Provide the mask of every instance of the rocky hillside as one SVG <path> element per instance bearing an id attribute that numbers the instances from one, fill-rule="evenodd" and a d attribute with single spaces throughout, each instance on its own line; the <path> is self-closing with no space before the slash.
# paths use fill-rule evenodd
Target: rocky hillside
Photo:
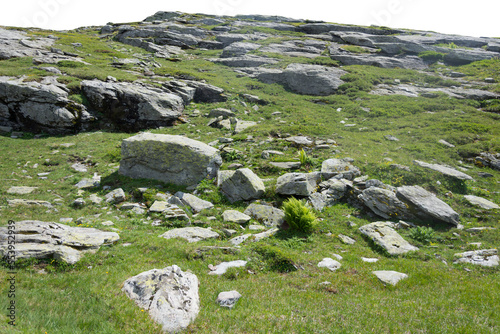
<path id="1" fill-rule="evenodd" d="M 500 328 L 496 313 L 500 300 L 498 270 L 500 180 L 500 39 L 467 37 L 424 31 L 346 25 L 258 15 L 227 17 L 160 11 L 142 21 L 62 31 L 0 27 L 0 83 L 1 205 L 0 250 L 3 256 L 0 280 L 14 279 L 9 287 L 2 286 L 0 305 L 16 305 L 15 312 L 2 316 L 1 332 L 99 333 L 172 332 L 182 329 L 198 333 L 299 332 L 353 332 L 496 333 Z"/>

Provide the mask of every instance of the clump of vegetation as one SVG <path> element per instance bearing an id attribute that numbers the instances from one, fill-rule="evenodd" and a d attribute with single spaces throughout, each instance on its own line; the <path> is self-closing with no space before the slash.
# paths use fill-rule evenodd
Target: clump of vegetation
<path id="1" fill-rule="evenodd" d="M 307 233 L 311 233 L 317 225 L 317 219 L 311 208 L 301 200 L 292 197 L 283 203 L 283 210 L 285 214 L 285 220 L 290 225 L 290 229 L 301 232 Z"/>
<path id="2" fill-rule="evenodd" d="M 430 244 L 432 240 L 433 240 L 435 236 L 435 232 L 433 228 L 431 227 L 419 226 L 415 228 L 411 228 L 409 231 L 409 236 L 413 239 L 421 242 L 425 244 Z"/>
<path id="3" fill-rule="evenodd" d="M 265 265 L 265 269 L 266 269 L 283 273 L 291 272 L 297 270 L 297 266 L 291 258 L 290 254 L 280 249 L 280 248 L 262 243 L 260 243 L 253 247 L 253 251 L 259 255 L 262 259 Z"/>
<path id="4" fill-rule="evenodd" d="M 299 152 L 299 160 L 302 166 L 306 167 L 310 167 L 314 165 L 314 160 L 309 156 L 307 154 L 302 148 Z"/>
<path id="5" fill-rule="evenodd" d="M 445 53 L 442 53 L 434 51 L 425 51 L 418 54 L 419 57 L 428 62 L 434 63 L 440 61 L 442 61 L 446 55 Z"/>

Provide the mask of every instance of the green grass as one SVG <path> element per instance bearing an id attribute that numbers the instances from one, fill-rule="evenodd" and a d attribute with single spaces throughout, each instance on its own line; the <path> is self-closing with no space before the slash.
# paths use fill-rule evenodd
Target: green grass
<path id="1" fill-rule="evenodd" d="M 0 135 L 0 206 L 1 224 L 28 219 L 55 221 L 67 217 L 87 219 L 84 225 L 110 230 L 100 223 L 112 219 L 122 239 L 116 244 L 87 255 L 73 267 L 46 260 L 20 263 L 17 274 L 18 326 L 14 329 L 6 324 L 5 312 L 0 313 L 0 332 L 10 333 L 160 333 L 161 329 L 119 290 L 125 280 L 144 271 L 175 264 L 196 274 L 200 281 L 201 312 L 187 332 L 204 333 L 489 333 L 499 333 L 500 291 L 499 269 L 453 264 L 453 254 L 472 249 L 471 242 L 482 242 L 481 248 L 498 248 L 500 239 L 499 212 L 482 210 L 471 206 L 463 199 L 463 194 L 474 194 L 500 204 L 500 172 L 476 166 L 468 159 L 482 152 L 500 152 L 499 113 L 485 112 L 479 108 L 495 108 L 497 101 L 483 102 L 451 99 L 441 94 L 435 98 L 368 95 L 375 84 L 400 82 L 431 87 L 448 87 L 458 83 L 435 75 L 436 67 L 428 72 L 360 66 L 344 66 L 347 73 L 340 94 L 323 97 L 297 95 L 278 84 L 268 85 L 237 74 L 226 67 L 204 60 L 218 55 L 220 50 L 190 50 L 177 62 L 155 59 L 162 67 L 153 69 L 156 74 L 198 78 L 225 89 L 229 101 L 210 104 L 191 104 L 185 108 L 188 115 L 197 108 L 202 115 L 215 108 L 234 108 L 238 118 L 259 122 L 258 126 L 232 137 L 235 141 L 230 146 L 241 153 L 225 156 L 223 170 L 234 162 L 250 168 L 264 179 L 267 188 L 263 200 L 280 207 L 285 199 L 273 193 L 276 179 L 285 172 L 269 166 L 260 156 L 263 150 L 274 149 L 285 153 L 274 161 L 297 161 L 300 152 L 277 137 L 301 134 L 319 140 L 334 139 L 338 144 L 327 150 L 313 150 L 304 157 L 311 161 L 310 171 L 317 170 L 324 159 L 351 157 L 364 174 L 395 186 L 418 184 L 434 193 L 458 212 L 465 227 L 490 226 L 498 229 L 477 233 L 441 226 L 432 226 L 435 232 L 430 242 L 412 239 L 410 230 L 399 231 L 404 238 L 420 248 L 418 252 L 398 258 L 385 256 L 358 232 L 357 227 L 381 219 L 370 215 L 367 211 L 342 202 L 315 214 L 318 219 L 317 227 L 309 235 L 285 230 L 258 243 L 242 244 L 238 255 L 214 251 L 198 255 L 196 248 L 209 245 L 228 245 L 227 238 L 190 244 L 180 240 L 167 240 L 157 237 L 172 227 L 147 225 L 147 216 L 137 216 L 120 211 L 115 206 L 102 204 L 75 208 L 70 205 L 74 199 L 92 194 L 103 196 L 108 192 L 98 188 L 79 194 L 73 184 L 96 173 L 102 176 L 102 185 L 124 189 L 128 200 L 151 204 L 158 192 L 171 193 L 187 189 L 151 180 L 134 180 L 118 174 L 121 141 L 134 134 L 101 131 L 68 136 L 43 136 L 38 140 L 28 133 L 21 140 Z M 147 52 L 114 41 L 98 38 L 94 29 L 79 32 L 50 32 L 61 37 L 55 46 L 69 52 L 78 52 L 89 65 L 65 63 L 57 65 L 65 74 L 57 80 L 67 84 L 73 100 L 85 103 L 79 88 L 80 80 L 111 75 L 129 82 L 142 77 L 108 65 L 114 58 L 130 58 L 137 54 L 149 60 Z M 216 204 L 215 208 L 192 218 L 220 231 L 227 228 L 237 230 L 239 234 L 252 233 L 247 227 L 222 222 L 222 212 L 227 209 L 245 210 L 245 203 L 230 205 L 209 180 L 198 186 L 199 196 Z M 168 128 L 152 129 L 153 133 L 184 135 L 207 143 L 232 134 L 207 126 L 207 117 L 189 117 L 189 123 Z M 28 75 L 28 80 L 37 80 L 48 74 L 34 68 L 30 58 L 0 61 L 0 75 Z M 413 164 L 413 159 L 465 168 L 476 181 L 458 182 Z M 499 81 L 498 59 L 451 68 L 475 80 L 492 77 Z M 56 212 L 47 212 L 46 208 L 6 207 L 7 200 L 14 198 L 49 200 L 61 199 Z M 239 259 L 249 260 L 248 265 L 221 277 L 209 276 L 208 265 Z M 395 287 L 385 286 L 372 274 L 372 270 L 395 270 L 410 275 Z M 237 289 L 243 296 L 233 310 L 221 309 L 215 302 L 218 292 Z M 334 273 L 316 264 L 333 253 L 343 255 L 342 267 Z M 254 94 L 271 103 L 254 110 L 242 105 L 239 94 Z M 14 185 L 37 186 L 38 190 L 28 195 L 8 195 L 5 190 Z M 281 56 L 278 66 L 283 67 L 292 62 L 329 62 L 323 56 L 315 60 Z M 87 173 L 74 172 L 69 166 L 77 160 L 86 160 L 90 167 Z M 340 233 L 356 239 L 355 245 L 345 245 L 337 238 Z M 2 283 L 0 290 L 0 305 L 7 305 L 7 287 Z M 299 35 L 273 31 L 277 36 L 296 39 Z M 360 257 L 377 257 L 378 263 L 363 263 Z M 392 163 L 411 167 L 411 172 L 392 168 Z M 451 149 L 438 143 L 441 138 L 457 146 Z M 8 269 L 0 266 L 0 280 L 5 281 Z M 46 181 L 36 177 L 40 172 L 51 172 Z M 138 194 L 137 187 L 150 188 L 143 197 Z M 398 142 L 385 140 L 386 134 L 398 137 Z M 478 177 L 479 172 L 492 173 L 492 178 Z M 75 50 L 71 42 L 81 42 L 84 46 Z M 77 144 L 68 148 L 58 146 L 69 142 Z M 280 110 L 279 120 L 271 114 Z M 348 128 L 341 121 L 357 125 Z M 39 36 L 50 33 L 38 30 Z M 47 274 L 37 273 L 44 268 Z M 251 134 L 253 141 L 245 140 Z"/>

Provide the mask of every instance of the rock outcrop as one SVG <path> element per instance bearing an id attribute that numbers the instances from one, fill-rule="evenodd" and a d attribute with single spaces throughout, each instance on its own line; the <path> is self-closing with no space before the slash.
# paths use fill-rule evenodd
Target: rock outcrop
<path id="1" fill-rule="evenodd" d="M 265 188 L 264 184 L 260 178 L 248 168 L 242 168 L 235 171 L 224 171 L 219 173 L 218 180 L 218 184 L 222 193 L 226 196 L 231 203 L 239 201 L 244 201 L 258 199 L 264 194 Z"/>
<path id="2" fill-rule="evenodd" d="M 360 233 L 366 236 L 371 239 L 374 243 L 382 248 L 390 255 L 401 255 L 409 252 L 418 250 L 418 248 L 412 245 L 405 240 L 392 228 L 390 223 L 384 222 L 377 222 L 365 225 L 359 228 Z"/>

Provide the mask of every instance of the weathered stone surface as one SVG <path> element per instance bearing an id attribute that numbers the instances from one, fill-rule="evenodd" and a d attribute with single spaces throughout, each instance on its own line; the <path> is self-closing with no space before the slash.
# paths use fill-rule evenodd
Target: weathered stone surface
<path id="1" fill-rule="evenodd" d="M 291 136 L 284 139 L 292 145 L 296 147 L 307 147 L 312 146 L 314 145 L 314 141 L 305 136 Z"/>
<path id="2" fill-rule="evenodd" d="M 159 88 L 150 86 L 146 86 L 130 83 L 125 83 L 105 82 L 97 80 L 84 80 L 81 84 L 83 94 L 84 94 L 92 107 L 96 110 L 104 114 L 105 117 L 113 121 L 117 128 L 128 131 L 136 131 L 146 128 L 170 125 L 181 115 L 184 109 L 184 102 L 182 97 L 167 92 Z"/>
<path id="3" fill-rule="evenodd" d="M 372 273 L 381 281 L 384 283 L 393 285 L 394 286 L 401 280 L 407 278 L 408 276 L 407 274 L 401 273 L 394 271 L 373 271 Z"/>
<path id="4" fill-rule="evenodd" d="M 434 98 L 440 96 L 437 94 L 445 94 L 452 98 L 459 99 L 464 99 L 485 100 L 499 98 L 498 94 L 484 90 L 459 87 L 458 88 L 446 87 L 447 88 L 440 87 L 434 88 L 420 87 L 415 85 L 403 84 L 393 85 L 379 84 L 369 93 L 376 95 L 402 95 L 410 97 L 418 97 L 420 96 L 430 98 Z"/>
<path id="5" fill-rule="evenodd" d="M 419 186 L 405 186 L 397 188 L 396 197 L 409 205 L 411 213 L 422 219 L 429 219 L 457 225 L 459 224 L 459 214 L 444 202 L 437 198 L 436 196 Z"/>
<path id="6" fill-rule="evenodd" d="M 37 187 L 18 186 L 12 186 L 14 187 L 10 187 L 7 191 L 8 194 L 18 194 L 20 195 L 25 194 L 29 194 L 39 188 Z"/>
<path id="7" fill-rule="evenodd" d="M 330 204 L 344 197 L 348 189 L 349 184 L 347 180 L 343 179 L 331 178 L 327 180 L 320 183 L 319 185 L 322 190 L 322 194 L 326 195 Z"/>
<path id="8" fill-rule="evenodd" d="M 231 290 L 233 291 L 227 291 L 219 293 L 218 297 L 216 301 L 220 306 L 224 307 L 233 308 L 242 295 L 237 291 L 235 290 Z"/>
<path id="9" fill-rule="evenodd" d="M 231 171 L 223 181 L 219 182 L 221 190 L 231 203 L 239 201 L 245 201 L 260 198 L 264 194 L 265 186 L 260 178 L 248 168 L 243 168 L 235 171 Z"/>
<path id="10" fill-rule="evenodd" d="M 125 193 L 122 188 L 118 188 L 105 195 L 105 199 L 106 203 L 120 203 L 124 201 L 125 201 L 126 196 Z"/>
<path id="11" fill-rule="evenodd" d="M 44 206 L 50 208 L 52 208 L 52 204 L 50 202 L 39 200 L 18 199 L 17 199 L 12 199 L 14 200 L 7 200 L 9 206 L 16 207 L 14 206 L 25 205 L 32 206 L 30 205 L 39 206 Z"/>
<path id="12" fill-rule="evenodd" d="M 82 130 L 88 126 L 94 119 L 87 111 L 84 106 L 68 99 L 69 95 L 65 86 L 60 84 L 56 84 L 52 81 L 33 82 L 35 81 L 23 82 L 24 78 L 4 77 L 0 77 L 0 125 L 12 127 L 15 130 L 22 130 L 36 133 L 41 131 L 54 134 L 63 133 L 69 133 Z"/>
<path id="13" fill-rule="evenodd" d="M 287 170 L 291 170 L 298 169 L 301 167 L 301 163 L 299 162 L 269 162 L 270 165 L 277 168 Z"/>
<path id="14" fill-rule="evenodd" d="M 486 152 L 482 152 L 479 156 L 475 157 L 474 162 L 474 163 L 480 167 L 489 167 L 496 170 L 500 170 L 500 154 L 493 154 Z"/>
<path id="15" fill-rule="evenodd" d="M 200 301 L 198 291 L 199 282 L 197 276 L 189 272 L 183 272 L 178 266 L 174 265 L 163 269 L 153 269 L 130 278 L 125 281 L 122 289 L 128 297 L 134 301 L 140 308 L 148 311 L 151 318 L 157 323 L 161 325 L 164 332 L 175 333 L 184 329 L 196 319 L 200 309 Z"/>
<path id="16" fill-rule="evenodd" d="M 499 258 L 497 249 L 488 249 L 486 250 L 470 251 L 462 253 L 458 253 L 454 255 L 458 259 L 453 262 L 455 263 L 469 263 L 478 265 L 491 267 L 499 265 Z"/>
<path id="17" fill-rule="evenodd" d="M 196 213 L 198 213 L 206 209 L 210 209 L 214 207 L 213 203 L 203 200 L 189 193 L 178 192 L 173 196 L 175 196 L 181 200 L 183 204 L 189 207 Z"/>
<path id="18" fill-rule="evenodd" d="M 236 42 L 224 48 L 221 58 L 226 58 L 243 56 L 244 55 L 251 51 L 257 50 L 262 46 L 260 45 L 255 43 L 243 42 Z"/>
<path id="19" fill-rule="evenodd" d="M 388 252 L 389 255 L 399 255 L 404 254 L 411 251 L 415 251 L 419 249 L 412 245 L 402 238 L 391 226 L 391 222 L 376 222 L 369 224 L 365 225 L 359 228 L 360 233 L 361 233 L 369 238 L 376 244 L 381 247 Z"/>
<path id="20" fill-rule="evenodd" d="M 344 83 L 340 78 L 342 76 L 348 73 L 337 68 L 327 67 L 319 65 L 301 64 L 294 63 L 287 66 L 284 71 L 272 72 L 263 72 L 256 75 L 256 78 L 265 83 L 279 83 L 284 85 L 291 90 L 296 93 L 308 95 L 313 95 L 322 96 L 334 94 L 340 85 Z"/>
<path id="21" fill-rule="evenodd" d="M 356 176 L 359 176 L 360 174 L 359 168 L 351 164 L 349 160 L 343 159 L 339 159 L 333 158 L 335 159 L 330 159 L 323 161 L 322 165 L 321 172 L 324 178 L 329 179 L 337 175 L 343 175 L 344 178 L 348 179 L 352 179 Z"/>
<path id="22" fill-rule="evenodd" d="M 239 224 L 244 224 L 250 221 L 251 217 L 248 215 L 236 210 L 225 210 L 223 214 L 223 221 L 226 222 L 231 222 Z"/>
<path id="23" fill-rule="evenodd" d="M 410 219 L 413 217 L 409 211 L 408 205 L 396 197 L 396 195 L 393 191 L 376 187 L 371 187 L 365 190 L 357 197 L 362 200 L 362 202 L 376 214 L 381 217 L 387 219 Z"/>
<path id="24" fill-rule="evenodd" d="M 337 261 L 330 258 L 323 258 L 321 262 L 318 263 L 318 267 L 324 267 L 332 271 L 335 271 L 341 267 L 341 266 L 340 262 Z"/>
<path id="25" fill-rule="evenodd" d="M 216 176 L 220 165 L 222 164 L 222 159 L 217 150 L 203 143 L 181 136 L 153 134 L 149 133 L 143 133 L 123 140 L 122 145 L 122 158 L 120 165 L 119 173 L 134 178 L 147 178 L 159 180 L 164 182 L 187 186 L 196 184 L 207 177 L 212 178 Z"/>
<path id="26" fill-rule="evenodd" d="M 234 119 L 234 128 L 233 133 L 236 134 L 240 133 L 249 128 L 257 125 L 259 123 L 252 121 L 246 121 L 238 119 Z"/>
<path id="27" fill-rule="evenodd" d="M 160 237 L 167 239 L 177 238 L 181 238 L 186 240 L 190 243 L 213 238 L 218 238 L 219 234 L 211 230 L 206 228 L 194 227 L 186 227 L 182 228 L 178 228 L 170 230 L 159 236 Z"/>
<path id="28" fill-rule="evenodd" d="M 276 59 L 268 57 L 253 55 L 244 55 L 237 57 L 230 57 L 222 58 L 210 59 L 212 62 L 220 64 L 231 67 L 256 67 L 264 65 L 269 65 L 278 63 L 279 61 Z"/>
<path id="29" fill-rule="evenodd" d="M 210 270 L 209 275 L 221 275 L 225 273 L 229 268 L 234 267 L 244 267 L 247 263 L 247 261 L 241 260 L 235 260 L 237 261 L 223 262 L 218 265 L 213 267 L 211 271 Z"/>
<path id="30" fill-rule="evenodd" d="M 342 235 L 344 234 L 339 234 L 338 237 L 344 244 L 352 245 L 353 244 L 357 241 L 353 239 L 348 236 Z"/>
<path id="31" fill-rule="evenodd" d="M 184 210 L 183 210 L 176 205 L 171 203 L 171 201 L 155 201 L 149 209 L 149 213 L 150 212 L 162 213 L 167 219 L 176 220 L 181 220 L 189 222 L 190 221 L 189 217 Z"/>
<path id="32" fill-rule="evenodd" d="M 452 168 L 445 166 L 437 164 L 430 164 L 422 161 L 416 160 L 414 160 L 414 163 L 419 166 L 422 167 L 437 171 L 443 174 L 454 178 L 460 180 L 472 180 L 474 179 L 470 176 L 464 173 Z"/>
<path id="33" fill-rule="evenodd" d="M 283 211 L 277 208 L 271 206 L 252 203 L 247 208 L 244 213 L 252 217 L 261 223 L 266 226 L 281 226 L 284 222 L 284 218 L 285 216 Z"/>
<path id="34" fill-rule="evenodd" d="M 276 234 L 279 230 L 279 228 L 272 228 L 268 230 L 260 233 L 258 233 L 253 235 L 253 241 L 256 242 L 260 241 L 261 240 L 272 236 Z"/>
<path id="35" fill-rule="evenodd" d="M 367 65 L 380 67 L 385 68 L 399 68 L 419 70 L 423 70 L 428 67 L 421 58 L 414 56 L 394 57 L 390 57 L 375 55 L 344 54 L 332 54 L 331 58 L 340 62 L 345 65 Z"/>
<path id="36" fill-rule="evenodd" d="M 285 41 L 279 44 L 273 43 L 261 48 L 259 51 L 263 52 L 283 54 L 283 55 L 290 56 L 313 58 L 320 56 L 326 47 L 326 43 L 322 41 L 307 39 L 309 40 L 297 40 Z"/>
<path id="37" fill-rule="evenodd" d="M 496 209 L 500 209 L 500 206 L 490 201 L 480 197 L 472 195 L 465 195 L 464 197 L 471 205 L 478 206 L 484 209 L 489 210 Z"/>
<path id="38" fill-rule="evenodd" d="M 277 178 L 276 189 L 276 193 L 286 195 L 308 196 L 316 190 L 316 184 L 320 176 L 318 173 L 287 173 Z"/>
<path id="39" fill-rule="evenodd" d="M 50 222 L 45 222 L 33 220 L 15 222 L 16 240 L 15 254 L 16 259 L 33 258 L 42 258 L 53 257 L 62 261 L 72 264 L 76 263 L 81 257 L 83 253 L 89 251 L 93 252 L 98 250 L 100 246 L 112 244 L 120 239 L 118 234 L 114 232 L 105 232 L 93 228 L 71 227 L 63 224 Z M 8 246 L 8 240 L 9 232 L 8 227 L 0 227 L 0 256 L 7 256 L 9 251 Z"/>

